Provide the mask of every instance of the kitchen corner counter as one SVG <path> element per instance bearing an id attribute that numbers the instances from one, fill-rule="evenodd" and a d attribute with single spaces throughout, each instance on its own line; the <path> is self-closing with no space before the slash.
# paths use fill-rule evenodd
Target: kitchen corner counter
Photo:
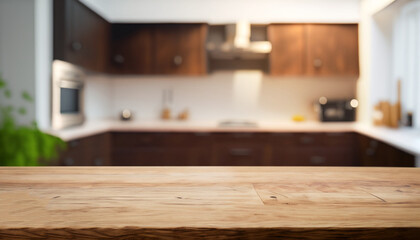
<path id="1" fill-rule="evenodd" d="M 219 132 L 356 132 L 387 143 L 415 155 L 420 156 L 420 130 L 406 128 L 394 129 L 382 127 L 377 127 L 354 123 L 332 123 L 310 122 L 302 122 L 298 123 L 290 122 L 258 122 L 258 127 L 220 127 L 217 122 L 179 121 L 128 121 L 128 122 L 113 120 L 99 120 L 97 121 L 89 121 L 82 125 L 62 130 L 48 130 L 49 133 L 60 137 L 66 141 L 111 131 L 128 132 L 138 132 L 142 131 L 147 132 Z"/>
<path id="2" fill-rule="evenodd" d="M 0 174 L 0 238 L 13 239 L 52 238 L 56 239 L 81 238 L 107 239 L 150 238 L 168 239 L 175 236 L 181 239 L 270 239 L 277 237 L 300 239 L 334 239 L 338 238 L 365 239 L 416 239 L 420 234 L 420 169 L 415 168 L 289 167 L 40 167 L 34 168 L 2 167 Z"/>
<path id="3" fill-rule="evenodd" d="M 377 127 L 362 125 L 354 125 L 354 131 L 372 138 L 382 141 L 400 149 L 408 152 L 414 155 L 420 156 L 420 129 L 415 129 L 403 127 L 398 129 L 394 129 L 385 127 Z"/>

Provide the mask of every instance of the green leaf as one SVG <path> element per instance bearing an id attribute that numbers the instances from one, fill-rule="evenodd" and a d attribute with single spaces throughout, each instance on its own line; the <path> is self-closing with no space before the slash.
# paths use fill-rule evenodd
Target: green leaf
<path id="1" fill-rule="evenodd" d="M 18 110 L 19 114 L 24 115 L 26 115 L 27 111 L 24 107 L 20 107 Z"/>
<path id="2" fill-rule="evenodd" d="M 52 160 L 56 159 L 61 151 L 67 147 L 64 141 L 57 137 L 46 134 L 39 129 L 35 121 L 27 126 L 21 126 L 16 124 L 15 113 L 23 115 L 27 114 L 27 108 L 23 107 L 15 108 L 14 105 L 7 105 L 0 104 L 0 166 L 33 166 L 46 165 L 50 164 Z M 4 94 L 7 98 L 11 98 L 12 94 L 10 90 L 6 88 L 7 84 L 0 76 L 0 89 L 4 89 Z M 27 92 L 23 91 L 21 97 L 28 102 L 32 102 L 34 101 L 31 95 Z"/>
<path id="3" fill-rule="evenodd" d="M 14 107 L 12 106 L 7 106 L 5 109 L 5 111 L 9 112 L 9 113 L 13 111 L 14 109 Z"/>
<path id="4" fill-rule="evenodd" d="M 25 91 L 23 91 L 22 94 L 22 98 L 27 101 L 29 102 L 33 102 L 33 99 L 29 93 Z"/>
<path id="5" fill-rule="evenodd" d="M 7 87 L 6 86 L 6 83 L 0 76 L 0 89 L 3 88 Z"/>
<path id="6" fill-rule="evenodd" d="M 8 89 L 6 89 L 4 93 L 6 98 L 10 98 L 9 99 L 11 98 L 11 91 Z"/>

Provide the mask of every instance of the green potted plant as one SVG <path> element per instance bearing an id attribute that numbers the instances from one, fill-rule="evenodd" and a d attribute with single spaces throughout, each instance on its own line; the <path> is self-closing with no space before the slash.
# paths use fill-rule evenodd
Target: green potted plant
<path id="1" fill-rule="evenodd" d="M 50 162 L 58 157 L 59 151 L 65 147 L 65 143 L 59 138 L 42 132 L 38 127 L 35 121 L 28 126 L 21 126 L 17 124 L 16 117 L 17 115 L 26 115 L 26 108 L 22 106 L 17 108 L 12 105 L 4 105 L 0 101 L 0 166 L 33 166 L 48 165 Z M 10 99 L 12 94 L 6 83 L 0 76 L 0 94 L 3 94 L 6 99 Z M 25 91 L 21 95 L 23 100 L 29 103 L 33 102 L 33 98 Z"/>

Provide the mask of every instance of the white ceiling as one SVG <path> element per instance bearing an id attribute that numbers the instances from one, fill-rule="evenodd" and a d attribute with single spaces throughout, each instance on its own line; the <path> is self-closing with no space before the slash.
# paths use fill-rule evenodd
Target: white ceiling
<path id="1" fill-rule="evenodd" d="M 359 22 L 360 15 L 359 10 L 360 4 L 360 0 L 210 0 L 114 0 L 80 0 L 110 22 L 197 22 L 220 23 L 228 23 L 243 19 L 247 20 L 253 23 L 284 22 L 335 22 L 352 23 Z"/>

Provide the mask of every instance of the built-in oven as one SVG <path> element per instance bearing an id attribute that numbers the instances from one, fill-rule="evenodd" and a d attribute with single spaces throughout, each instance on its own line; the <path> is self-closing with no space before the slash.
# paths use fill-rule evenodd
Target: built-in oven
<path id="1" fill-rule="evenodd" d="M 52 69 L 52 127 L 55 129 L 61 129 L 72 126 L 82 124 L 85 118 L 84 113 L 84 85 L 85 73 L 81 68 L 70 63 L 54 59 Z"/>

